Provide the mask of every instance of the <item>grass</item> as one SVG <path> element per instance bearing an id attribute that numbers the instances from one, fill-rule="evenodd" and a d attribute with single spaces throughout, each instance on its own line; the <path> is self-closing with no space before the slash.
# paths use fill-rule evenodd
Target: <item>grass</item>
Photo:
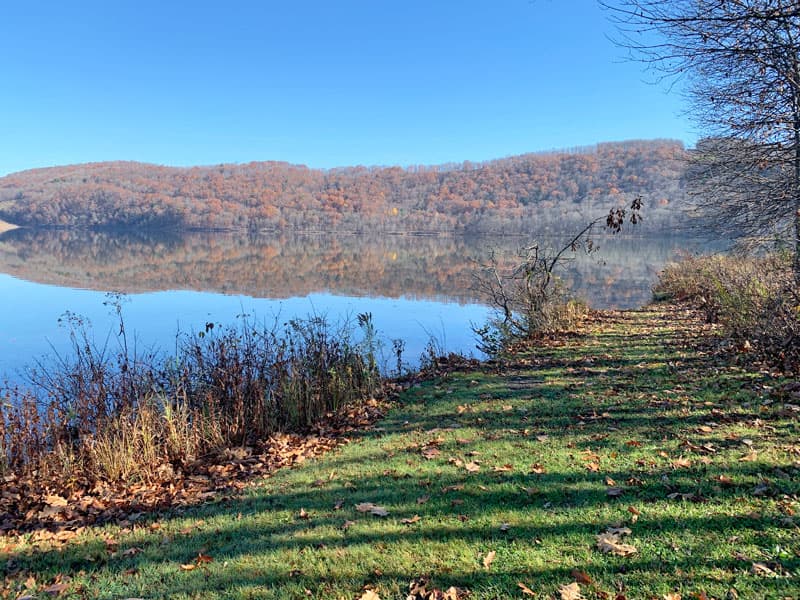
<path id="1" fill-rule="evenodd" d="M 639 311 L 605 314 L 588 325 L 587 333 L 563 338 L 533 352 L 522 349 L 502 365 L 449 374 L 410 387 L 390 415 L 346 446 L 299 467 L 280 471 L 237 494 L 197 508 L 84 531 L 74 540 L 59 547 L 28 534 L 1 547 L 7 597 L 56 595 L 66 598 L 360 598 L 368 588 L 383 598 L 406 598 L 411 580 L 429 576 L 429 587 L 468 589 L 472 600 L 526 597 L 518 584 L 523 583 L 539 598 L 560 598 L 560 586 L 574 582 L 576 569 L 593 581 L 580 585 L 584 598 L 662 598 L 671 593 L 686 598 L 797 598 L 800 587 L 799 468 L 798 414 L 781 391 L 783 380 L 766 372 L 752 372 L 720 362 L 701 342 L 711 332 L 692 314 L 673 307 L 657 306 Z M 638 550 L 627 557 L 600 552 L 596 537 L 612 525 L 631 528 L 624 541 Z M 359 503 L 374 503 L 389 512 L 384 518 L 357 510 Z"/>

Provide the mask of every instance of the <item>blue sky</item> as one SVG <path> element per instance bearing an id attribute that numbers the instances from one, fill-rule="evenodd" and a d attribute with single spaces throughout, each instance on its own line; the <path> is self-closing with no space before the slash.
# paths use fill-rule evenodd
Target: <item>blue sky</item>
<path id="1" fill-rule="evenodd" d="M 527 152 L 635 138 L 675 138 L 692 145 L 697 137 L 681 112 L 685 103 L 678 91 L 652 84 L 641 64 L 623 61 L 623 52 L 608 40 L 614 29 L 594 0 L 411 0 L 271 1 L 183 2 L 163 0 L 73 1 L 8 0 L 0 9 L 0 175 L 28 168 L 103 160 L 134 160 L 174 165 L 281 160 L 317 167 L 364 164 L 429 164 L 467 160 L 477 161 Z"/>

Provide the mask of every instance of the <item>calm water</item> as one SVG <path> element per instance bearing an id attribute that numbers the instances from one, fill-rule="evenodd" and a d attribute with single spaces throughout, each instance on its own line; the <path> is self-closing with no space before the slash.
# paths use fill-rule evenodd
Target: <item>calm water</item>
<path id="1" fill-rule="evenodd" d="M 230 324 L 243 314 L 268 323 L 311 314 L 326 315 L 331 321 L 369 311 L 386 343 L 387 363 L 392 365 L 390 339 L 401 338 L 405 341 L 405 361 L 414 364 L 432 337 L 443 350 L 475 354 L 475 342 L 469 323 L 482 323 L 489 312 L 472 290 L 473 259 L 485 256 L 488 247 L 508 254 L 526 240 L 518 239 L 397 236 L 327 236 L 297 235 L 251 238 L 235 234 L 144 235 L 17 230 L 0 235 L 0 292 L 4 311 L 0 311 L 0 373 L 14 382 L 22 381 L 25 368 L 46 355 L 68 352 L 68 331 L 58 323 L 66 311 L 88 318 L 97 339 L 104 340 L 117 329 L 116 319 L 106 304 L 108 291 L 126 293 L 123 310 L 127 331 L 134 331 L 138 346 L 168 351 L 175 347 L 177 331 L 201 330 L 206 322 Z M 634 307 L 647 303 L 656 273 L 679 250 L 699 249 L 701 244 L 676 238 L 615 238 L 600 240 L 601 252 L 576 256 L 562 276 L 595 307 Z"/>

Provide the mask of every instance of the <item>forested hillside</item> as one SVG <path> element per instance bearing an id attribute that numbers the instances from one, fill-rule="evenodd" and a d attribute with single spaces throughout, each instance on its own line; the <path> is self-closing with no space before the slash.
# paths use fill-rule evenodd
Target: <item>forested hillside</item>
<path id="1" fill-rule="evenodd" d="M 524 232 L 532 227 L 558 230 L 573 222 L 601 214 L 639 194 L 644 198 L 647 227 L 664 229 L 678 222 L 685 197 L 682 186 L 685 152 L 680 142 L 660 140 L 610 143 L 568 151 L 520 155 L 488 162 L 412 167 L 353 167 L 322 170 L 275 162 L 179 168 L 131 162 L 95 163 L 24 171 L 0 178 L 0 219 L 19 225 L 59 227 L 164 227 L 186 229 L 246 229 L 250 230 L 297 229 L 343 230 Z"/>

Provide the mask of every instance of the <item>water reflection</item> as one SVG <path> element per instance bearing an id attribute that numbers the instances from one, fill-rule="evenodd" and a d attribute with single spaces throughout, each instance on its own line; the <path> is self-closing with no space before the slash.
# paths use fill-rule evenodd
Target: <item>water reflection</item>
<path id="1" fill-rule="evenodd" d="M 373 312 L 374 321 L 386 339 L 404 338 L 408 362 L 415 363 L 432 335 L 446 351 L 474 352 L 474 340 L 469 324 L 484 322 L 488 311 L 472 289 L 473 262 L 493 247 L 499 254 L 512 254 L 525 240 L 518 238 L 403 236 L 282 235 L 258 237 L 212 233 L 171 234 L 144 232 L 117 234 L 98 232 L 17 230 L 0 235 L 0 293 L 4 298 L 4 311 L 0 311 L 0 377 L 14 375 L 45 353 L 69 351 L 67 332 L 57 326 L 59 317 L 68 310 L 89 318 L 100 337 L 119 328 L 103 304 L 105 291 L 118 291 L 133 295 L 125 308 L 127 330 L 135 332 L 142 346 L 174 349 L 176 332 L 201 328 L 207 320 L 228 324 L 244 312 L 262 319 L 287 319 L 312 313 L 324 314 L 333 319 L 362 312 Z M 686 240 L 675 238 L 608 238 L 598 239 L 602 251 L 589 255 L 576 255 L 561 275 L 595 307 L 634 307 L 649 301 L 656 271 L 680 249 L 692 247 Z"/>
<path id="2" fill-rule="evenodd" d="M 482 301 L 472 290 L 473 259 L 485 256 L 489 247 L 510 255 L 525 239 L 513 238 L 390 235 L 386 236 L 280 235 L 273 237 L 250 237 L 226 233 L 192 233 L 184 235 L 146 232 L 113 234 L 102 232 L 51 231 L 19 229 L 0 235 L 0 272 L 29 281 L 65 287 L 132 293 L 180 289 L 214 292 L 264 298 L 290 298 L 322 292 L 361 297 L 414 298 L 465 303 Z M 598 240 L 602 251 L 589 256 L 575 255 L 562 276 L 595 307 L 632 307 L 647 303 L 656 271 L 680 249 L 690 246 L 685 239 L 668 237 L 648 239 L 606 236 Z"/>

